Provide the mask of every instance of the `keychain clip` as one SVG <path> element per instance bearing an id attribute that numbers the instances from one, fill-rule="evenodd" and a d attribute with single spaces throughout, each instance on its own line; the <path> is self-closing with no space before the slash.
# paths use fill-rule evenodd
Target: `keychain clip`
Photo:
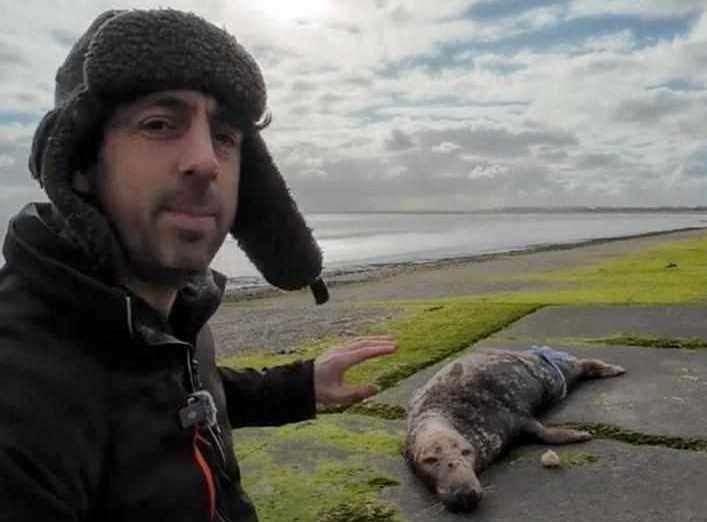
<path id="1" fill-rule="evenodd" d="M 217 422 L 216 414 L 217 410 L 213 397 L 209 391 L 205 390 L 200 390 L 189 395 L 186 400 L 187 404 L 179 410 L 180 423 L 183 429 L 191 427 L 195 425 L 211 427 L 215 426 Z"/>

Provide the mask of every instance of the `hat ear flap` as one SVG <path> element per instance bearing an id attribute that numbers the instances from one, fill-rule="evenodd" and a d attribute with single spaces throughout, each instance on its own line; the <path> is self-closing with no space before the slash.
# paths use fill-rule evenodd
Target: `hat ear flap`
<path id="1" fill-rule="evenodd" d="M 321 252 L 294 201 L 260 134 L 256 131 L 245 136 L 242 148 L 241 173 L 237 213 L 231 232 L 248 257 L 271 284 L 282 289 L 291 290 L 317 284 L 322 268 L 322 257 Z"/>
<path id="2" fill-rule="evenodd" d="M 46 147 L 48 139 L 54 131 L 56 121 L 60 111 L 55 109 L 47 113 L 40 122 L 34 135 L 29 160 L 29 168 L 32 175 L 43 186 L 44 182 L 41 174 L 43 157 Z"/>

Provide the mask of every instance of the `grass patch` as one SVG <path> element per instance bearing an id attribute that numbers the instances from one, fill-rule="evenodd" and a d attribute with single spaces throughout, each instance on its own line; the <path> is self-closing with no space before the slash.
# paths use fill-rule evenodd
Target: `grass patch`
<path id="1" fill-rule="evenodd" d="M 598 344 L 632 346 L 671 349 L 679 349 L 694 350 L 707 349 L 707 341 L 699 338 L 671 338 L 623 334 L 609 337 L 584 339 L 582 340 L 587 343 Z"/>
<path id="2" fill-rule="evenodd" d="M 378 493 L 384 488 L 397 486 L 399 482 L 382 468 L 400 458 L 400 446 L 403 433 L 382 420 L 345 415 L 327 415 L 314 422 L 307 422 L 276 428 L 245 429 L 237 431 L 234 440 L 243 471 L 244 486 L 253 500 L 263 522 L 341 522 L 346 521 L 369 522 L 395 522 L 400 521 L 396 507 L 379 499 Z"/>
<path id="3" fill-rule="evenodd" d="M 553 288 L 547 290 L 499 293 L 485 296 L 483 300 L 524 303 L 567 304 L 601 303 L 608 304 L 666 304 L 704 302 L 707 298 L 707 236 L 666 243 L 632 254 L 589 266 L 547 273 L 522 275 L 517 278 L 524 281 L 552 283 Z"/>
<path id="4" fill-rule="evenodd" d="M 398 349 L 395 354 L 379 359 L 368 361 L 352 369 L 347 375 L 347 380 L 354 382 L 370 382 L 384 388 L 394 385 L 402 379 L 469 346 L 479 340 L 486 337 L 538 308 L 537 304 L 482 303 L 475 299 L 459 298 L 394 303 L 396 307 L 404 307 L 405 317 L 383 322 L 370 329 L 369 334 L 390 334 L 396 338 Z M 331 346 L 345 340 L 335 338 L 329 338 L 306 344 L 287 354 L 240 354 L 220 360 L 218 364 L 236 367 L 263 367 L 290 362 L 295 360 L 315 357 Z"/>

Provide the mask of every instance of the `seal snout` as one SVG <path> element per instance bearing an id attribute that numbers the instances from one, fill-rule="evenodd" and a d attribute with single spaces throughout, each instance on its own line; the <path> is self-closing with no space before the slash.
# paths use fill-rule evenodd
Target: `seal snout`
<path id="1" fill-rule="evenodd" d="M 461 484 L 448 489 L 442 489 L 438 490 L 439 499 L 443 502 L 447 509 L 453 512 L 468 512 L 474 509 L 480 501 L 482 497 L 482 491 L 478 490 L 467 484 Z"/>
<path id="2" fill-rule="evenodd" d="M 481 500 L 483 495 L 483 491 L 481 485 L 473 471 L 473 465 L 462 458 L 448 460 L 444 467 L 444 471 L 440 470 L 442 476 L 447 475 L 439 482 L 437 489 L 437 494 L 447 509 L 453 512 L 468 512 L 474 509 Z"/>

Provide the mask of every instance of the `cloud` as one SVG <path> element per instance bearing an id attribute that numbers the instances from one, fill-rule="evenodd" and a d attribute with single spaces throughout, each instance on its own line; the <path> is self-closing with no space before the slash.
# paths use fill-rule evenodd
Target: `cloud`
<path id="1" fill-rule="evenodd" d="M 571 134 L 560 130 L 527 130 L 515 132 L 503 128 L 487 127 L 477 127 L 473 128 L 461 127 L 421 133 L 420 139 L 421 143 L 431 146 L 437 146 L 445 142 L 452 142 L 456 144 L 462 149 L 478 155 L 496 157 L 509 157 L 526 156 L 530 154 L 530 148 L 535 145 L 556 146 L 576 145 L 577 141 Z"/>
<path id="2" fill-rule="evenodd" d="M 515 16 L 543 7 L 565 4 L 571 3 L 568 0 L 507 0 L 502 2 L 494 1 L 482 1 L 473 3 L 465 14 L 471 18 L 483 21 Z"/>
<path id="3" fill-rule="evenodd" d="M 696 178 L 707 181 L 707 146 L 703 146 L 698 148 L 688 156 L 683 171 L 685 175 L 692 178 Z"/>
<path id="4" fill-rule="evenodd" d="M 662 91 L 657 93 L 644 95 L 633 99 L 622 100 L 616 109 L 615 117 L 618 121 L 649 124 L 653 124 L 659 122 L 662 118 L 675 115 L 689 110 L 693 103 L 693 99 L 682 95 L 673 93 L 669 91 Z"/>
<path id="5" fill-rule="evenodd" d="M 201 5 L 189 0 L 175 0 L 170 6 L 194 11 L 231 30 L 261 64 L 268 88 L 268 102 L 275 120 L 263 135 L 304 210 L 415 208 L 439 209 L 518 204 L 692 204 L 705 199 L 703 150 L 707 103 L 707 17 L 702 0 L 571 0 L 528 0 L 417 2 L 406 0 L 337 0 L 325 11 L 303 10 L 288 17 L 274 9 L 275 3 L 218 0 Z M 76 36 L 111 2 L 106 0 L 49 12 L 44 1 L 9 3 L 3 14 L 6 28 L 0 40 L 0 168 L 3 186 L 27 191 L 32 186 L 26 166 L 32 132 L 40 116 L 52 106 L 54 74 Z M 128 0 L 127 7 L 156 6 L 151 0 Z"/>
<path id="6" fill-rule="evenodd" d="M 581 154 L 576 157 L 574 163 L 576 167 L 583 170 L 604 169 L 622 166 L 624 161 L 620 155 L 616 153 L 590 153 L 588 154 Z"/>
<path id="7" fill-rule="evenodd" d="M 409 149 L 414 147 L 414 143 L 412 139 L 399 129 L 393 129 L 391 135 L 390 139 L 386 143 L 386 149 L 393 151 L 400 151 Z"/>

